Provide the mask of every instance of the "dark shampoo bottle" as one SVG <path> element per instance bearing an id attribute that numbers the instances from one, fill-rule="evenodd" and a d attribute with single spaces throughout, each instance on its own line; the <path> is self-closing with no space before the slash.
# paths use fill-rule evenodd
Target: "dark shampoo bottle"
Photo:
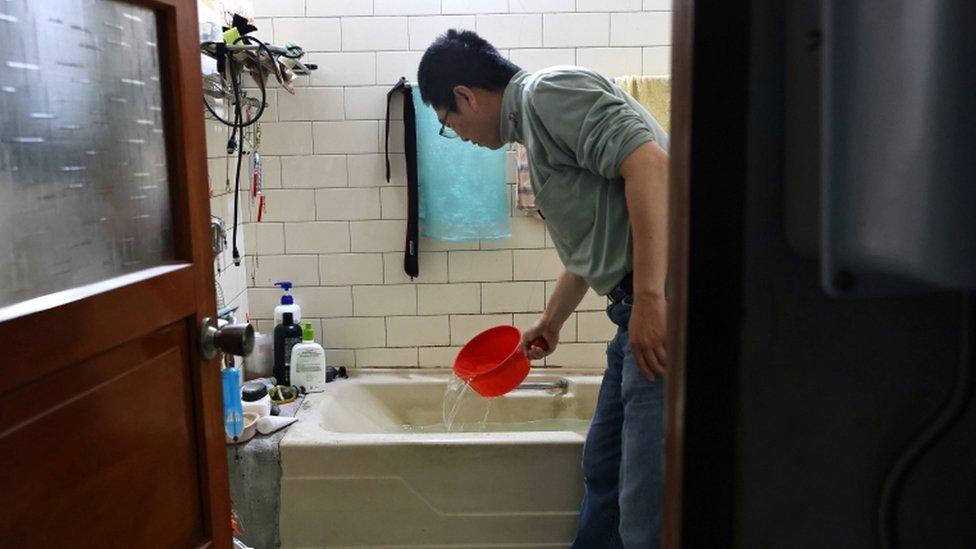
<path id="1" fill-rule="evenodd" d="M 290 312 L 284 312 L 282 318 L 282 323 L 276 326 L 274 332 L 274 367 L 273 372 L 278 385 L 291 386 L 290 373 L 290 363 L 292 347 L 302 341 L 303 332 L 301 327 L 294 322 L 294 315 Z"/>

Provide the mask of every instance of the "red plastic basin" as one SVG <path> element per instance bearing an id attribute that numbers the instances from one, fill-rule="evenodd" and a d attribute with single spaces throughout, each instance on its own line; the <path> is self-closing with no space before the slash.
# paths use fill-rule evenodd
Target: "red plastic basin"
<path id="1" fill-rule="evenodd" d="M 514 326 L 500 325 L 488 329 L 475 336 L 461 349 L 454 362 L 454 372 L 461 379 L 467 382 L 480 395 L 486 397 L 494 397 L 503 395 L 515 388 L 526 378 L 529 372 L 530 362 L 520 347 L 522 333 Z M 532 344 L 546 348 L 545 342 Z"/>

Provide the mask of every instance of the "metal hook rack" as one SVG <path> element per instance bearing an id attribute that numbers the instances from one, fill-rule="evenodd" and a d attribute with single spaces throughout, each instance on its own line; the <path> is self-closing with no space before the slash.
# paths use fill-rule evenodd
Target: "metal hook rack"
<path id="1" fill-rule="evenodd" d="M 259 58 L 258 51 L 263 47 L 253 44 L 229 44 L 225 46 L 228 52 L 234 56 L 235 61 L 242 63 L 249 62 L 258 66 L 264 66 L 264 62 Z M 310 75 L 312 71 L 317 69 L 317 64 L 303 63 L 298 59 L 290 56 L 290 49 L 268 43 L 264 44 L 274 57 L 273 61 L 277 62 L 281 56 L 291 60 L 295 63 L 290 69 L 294 74 L 304 76 Z M 217 44 L 204 42 L 201 46 L 201 52 L 217 60 Z"/>
<path id="2" fill-rule="evenodd" d="M 267 43 L 233 44 L 221 44 L 214 42 L 205 42 L 201 44 L 201 53 L 215 60 L 219 59 L 218 47 L 222 46 L 228 57 L 232 57 L 235 64 L 242 67 L 248 66 L 272 75 L 284 86 L 281 57 L 289 60 L 287 69 L 297 76 L 309 76 L 313 70 L 317 70 L 317 64 L 304 63 L 299 59 L 305 54 L 301 48 L 294 47 L 290 48 Z M 205 99 L 225 100 L 232 104 L 239 102 L 244 106 L 257 110 L 268 106 L 261 99 L 249 96 L 241 89 L 237 94 L 228 83 L 224 74 L 213 73 L 204 76 L 203 83 Z M 262 97 L 268 78 L 263 78 L 258 84 L 262 89 Z M 220 120 L 216 116 L 210 113 L 208 108 L 207 118 Z M 260 55 L 261 50 L 265 50 L 265 56 Z"/>

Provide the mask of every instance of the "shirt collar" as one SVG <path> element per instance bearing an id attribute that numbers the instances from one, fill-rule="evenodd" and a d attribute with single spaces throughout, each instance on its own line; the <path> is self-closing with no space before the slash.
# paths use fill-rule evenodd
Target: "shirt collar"
<path id="1" fill-rule="evenodd" d="M 503 94 L 501 111 L 500 134 L 503 142 L 508 143 L 515 142 L 522 143 L 523 139 L 522 124 L 522 100 L 524 88 L 524 83 L 530 73 L 522 70 L 512 77 Z"/>

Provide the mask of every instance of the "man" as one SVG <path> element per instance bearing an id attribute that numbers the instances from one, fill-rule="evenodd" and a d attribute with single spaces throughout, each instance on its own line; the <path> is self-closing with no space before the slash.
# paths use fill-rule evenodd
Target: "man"
<path id="1" fill-rule="evenodd" d="M 556 350 L 560 329 L 590 287 L 611 299 L 608 315 L 620 328 L 607 350 L 608 364 L 585 445 L 583 461 L 584 495 L 574 547 L 659 547 L 663 475 L 663 377 L 665 373 L 667 242 L 668 136 L 657 122 L 634 100 L 602 76 L 578 67 L 556 67 L 529 74 L 502 57 L 493 46 L 473 32 L 451 30 L 429 46 L 420 63 L 418 77 L 422 100 L 434 108 L 442 124 L 441 133 L 496 150 L 513 141 L 525 145 L 537 203 L 565 268 L 540 319 L 524 333 L 522 345 L 531 359 L 538 360 Z M 540 336 L 546 340 L 548 349 L 529 344 Z"/>

